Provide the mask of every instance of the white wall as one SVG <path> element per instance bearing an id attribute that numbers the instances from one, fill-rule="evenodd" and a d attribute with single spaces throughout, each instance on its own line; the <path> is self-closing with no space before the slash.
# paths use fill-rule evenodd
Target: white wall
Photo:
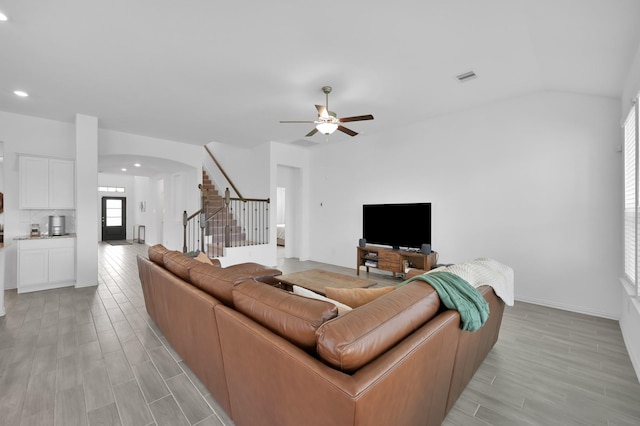
<path id="1" fill-rule="evenodd" d="M 266 198 L 270 190 L 269 180 L 264 179 L 269 173 L 269 144 L 262 144 L 253 148 L 240 148 L 226 144 L 214 142 L 209 142 L 207 146 L 226 173 L 240 192 L 244 198 Z M 206 168 L 210 173 L 219 192 L 223 195 L 225 188 L 225 184 L 220 176 L 215 176 L 217 169 L 209 158 L 205 151 L 204 155 Z M 232 197 L 235 197 L 232 191 Z"/>
<path id="2" fill-rule="evenodd" d="M 198 168 L 163 176 L 162 181 L 164 185 L 164 197 L 162 242 L 165 247 L 175 250 L 182 250 L 184 244 L 183 237 L 183 213 L 185 210 L 189 213 L 194 212 L 200 208 L 200 202 L 198 184 L 201 183 L 201 166 Z M 195 191 L 187 191 L 186 188 L 195 188 Z M 195 196 L 191 200 L 186 194 Z"/>
<path id="3" fill-rule="evenodd" d="M 433 119 L 377 136 L 359 138 L 347 143 L 333 144 L 312 151 L 312 169 L 310 226 L 311 258 L 318 261 L 355 268 L 357 240 L 361 237 L 361 204 L 385 202 L 432 202 L 432 244 L 442 263 L 459 262 L 479 257 L 492 257 L 514 268 L 516 276 L 516 295 L 518 299 L 617 319 L 620 312 L 620 287 L 616 282 L 619 274 L 621 215 L 619 180 L 621 172 L 619 146 L 619 100 L 554 92 L 545 92 Z"/>
<path id="4" fill-rule="evenodd" d="M 95 218 L 99 209 L 93 202 L 97 187 L 98 155 L 98 121 L 96 117 L 77 114 L 75 118 L 76 135 L 75 140 L 75 173 L 76 215 L 76 287 L 98 286 L 98 248 L 96 242 L 99 235 L 95 228 Z"/>
<path id="5" fill-rule="evenodd" d="M 153 192 L 152 179 L 148 177 L 136 176 L 134 179 L 134 194 L 136 194 L 131 225 L 144 225 L 144 235 L 141 236 L 145 242 L 150 241 L 162 241 L 156 237 L 157 233 L 158 224 L 153 220 L 154 212 L 158 207 Z M 138 238 L 138 232 L 131 238 Z M 142 210 L 141 203 L 144 203 L 144 211 Z M 153 237 L 149 240 L 148 235 Z"/>

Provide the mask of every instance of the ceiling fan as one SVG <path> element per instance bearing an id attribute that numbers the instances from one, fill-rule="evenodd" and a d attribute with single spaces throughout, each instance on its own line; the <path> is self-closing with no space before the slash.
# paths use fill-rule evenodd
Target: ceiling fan
<path id="1" fill-rule="evenodd" d="M 322 89 L 326 96 L 326 105 L 315 105 L 318 112 L 318 116 L 317 120 L 297 121 L 280 121 L 280 123 L 315 123 L 316 127 L 304 136 L 308 137 L 312 136 L 318 132 L 322 133 L 326 135 L 332 134 L 336 129 L 351 136 L 356 136 L 358 133 L 343 126 L 342 123 L 375 119 L 372 115 L 365 115 L 348 117 L 338 118 L 335 112 L 329 110 L 328 99 L 328 94 L 332 91 L 332 87 L 328 86 L 323 86 Z"/>

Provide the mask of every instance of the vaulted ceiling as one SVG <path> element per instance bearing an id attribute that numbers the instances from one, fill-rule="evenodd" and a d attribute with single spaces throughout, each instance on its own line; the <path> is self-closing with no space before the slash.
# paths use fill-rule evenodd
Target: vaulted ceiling
<path id="1" fill-rule="evenodd" d="M 640 41 L 640 0 L 401 0 L 396 2 L 371 0 L 309 2 L 305 0 L 252 1 L 158 0 L 113 0 L 100 2 L 81 0 L 0 0 L 0 9 L 10 20 L 0 23 L 0 110 L 72 122 L 76 112 L 99 117 L 99 127 L 201 145 L 213 141 L 251 147 L 267 141 L 298 142 L 313 127 L 302 124 L 280 124 L 278 120 L 311 120 L 317 115 L 313 104 L 324 104 L 323 85 L 333 86 L 329 106 L 341 116 L 374 114 L 374 121 L 351 123 L 349 127 L 364 135 L 420 121 L 439 115 L 541 90 L 559 90 L 618 98 Z M 454 76 L 472 70 L 478 77 L 462 84 Z M 31 94 L 21 99 L 12 93 L 18 88 Z M 331 139 L 349 139 L 338 131 Z"/>

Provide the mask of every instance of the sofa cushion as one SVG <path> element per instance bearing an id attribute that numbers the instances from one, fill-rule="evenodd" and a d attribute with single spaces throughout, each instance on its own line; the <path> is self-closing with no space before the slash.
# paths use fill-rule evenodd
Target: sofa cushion
<path id="1" fill-rule="evenodd" d="M 295 285 L 292 286 L 293 293 L 305 297 L 311 298 L 313 299 L 326 301 L 333 304 L 337 307 L 338 311 L 338 315 L 342 315 L 352 310 L 353 308 L 339 301 L 321 295 L 305 288 Z"/>
<path id="2" fill-rule="evenodd" d="M 157 244 L 152 246 L 148 250 L 148 258 L 153 262 L 161 266 L 164 266 L 164 260 L 163 258 L 165 253 L 170 251 L 161 244 Z"/>
<path id="3" fill-rule="evenodd" d="M 164 255 L 164 267 L 171 272 L 187 282 L 190 282 L 189 269 L 202 263 L 179 252 L 175 251 L 167 251 Z"/>
<path id="4" fill-rule="evenodd" d="M 395 289 L 394 285 L 385 287 L 375 288 L 341 288 L 325 287 L 325 292 L 326 296 L 340 302 L 353 308 L 356 308 L 368 303 L 389 292 Z"/>
<path id="5" fill-rule="evenodd" d="M 375 359 L 437 314 L 440 304 L 439 297 L 432 287 L 422 282 L 412 282 L 351 311 L 348 315 L 342 316 L 319 327 L 317 331 L 317 352 L 321 359 L 333 367 L 348 373 L 353 372 Z"/>
<path id="6" fill-rule="evenodd" d="M 195 286 L 214 297 L 228 306 L 233 307 L 233 299 L 232 290 L 236 282 L 235 275 L 228 274 L 224 269 L 204 263 L 201 263 L 190 268 L 189 273 L 191 283 Z"/>
<path id="7" fill-rule="evenodd" d="M 337 316 L 337 308 L 331 303 L 299 296 L 257 281 L 252 280 L 243 282 L 235 286 L 233 290 L 233 299 L 236 310 L 306 351 L 313 352 L 316 346 L 316 330 L 325 322 Z"/>

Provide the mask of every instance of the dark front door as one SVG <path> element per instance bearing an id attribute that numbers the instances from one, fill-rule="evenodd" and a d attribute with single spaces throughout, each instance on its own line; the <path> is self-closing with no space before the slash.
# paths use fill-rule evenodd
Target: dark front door
<path id="1" fill-rule="evenodd" d="M 102 241 L 117 240 L 126 240 L 126 197 L 102 197 Z"/>

